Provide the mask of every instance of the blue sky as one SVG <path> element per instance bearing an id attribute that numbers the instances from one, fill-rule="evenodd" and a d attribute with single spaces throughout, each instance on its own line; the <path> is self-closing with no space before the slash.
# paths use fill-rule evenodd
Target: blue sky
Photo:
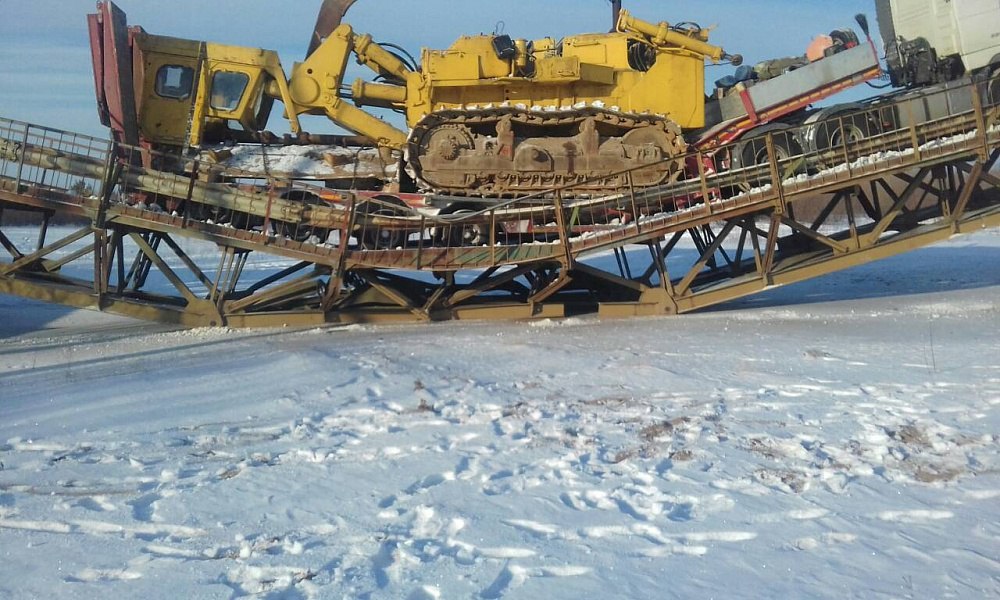
<path id="1" fill-rule="evenodd" d="M 85 15 L 95 9 L 93 0 L 0 0 L 0 116 L 103 136 L 105 132 L 96 114 Z M 371 33 L 376 40 L 397 43 L 417 55 L 421 46 L 444 48 L 461 34 L 493 32 L 501 21 L 506 32 L 514 37 L 535 38 L 605 30 L 611 25 L 608 0 L 464 0 L 358 0 L 346 19 L 359 31 Z M 661 0 L 624 0 L 625 7 L 641 18 L 652 21 L 694 21 L 706 27 L 715 26 L 711 40 L 732 53 L 741 53 L 749 64 L 764 59 L 801 54 L 813 36 L 846 26 L 857 29 L 852 15 L 864 11 L 875 28 L 874 0 L 781 0 L 762 2 L 727 0 L 688 2 Z M 118 0 L 133 25 L 141 25 L 151 33 L 278 50 L 287 71 L 304 53 L 320 1 L 230 0 L 171 0 L 163 3 L 146 0 Z M 731 66 L 709 67 L 706 78 L 709 82 L 733 71 Z M 849 95 L 854 98 L 872 95 L 875 91 L 865 87 Z M 325 124 L 308 124 L 309 129 L 318 133 Z M 281 123 L 272 120 L 271 129 L 281 131 Z"/>

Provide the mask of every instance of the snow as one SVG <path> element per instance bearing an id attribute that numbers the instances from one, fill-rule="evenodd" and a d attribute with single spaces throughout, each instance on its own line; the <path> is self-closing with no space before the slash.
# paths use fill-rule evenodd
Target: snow
<path id="1" fill-rule="evenodd" d="M 258 145 L 245 144 L 222 149 L 224 158 L 220 164 L 227 169 L 249 173 L 269 173 L 292 177 L 333 177 L 370 176 L 389 177 L 393 175 L 396 169 L 396 164 L 382 164 L 377 150 L 366 148 L 350 148 L 339 146 L 306 145 L 300 146 L 272 146 L 267 148 L 266 152 Z"/>
<path id="2" fill-rule="evenodd" d="M 589 317 L 531 322 L 446 323 L 267 330 L 178 329 L 0 296 L 0 598 L 532 598 L 995 597 L 1000 589 L 1000 443 L 1000 231 L 989 231 L 683 317 L 601 320 Z"/>

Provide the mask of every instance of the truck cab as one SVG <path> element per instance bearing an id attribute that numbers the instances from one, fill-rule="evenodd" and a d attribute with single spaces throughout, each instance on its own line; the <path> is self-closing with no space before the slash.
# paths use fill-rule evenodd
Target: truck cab
<path id="1" fill-rule="evenodd" d="M 1000 20 L 1000 0 L 876 0 L 880 30 L 885 44 L 886 58 L 892 83 L 896 87 L 917 87 L 955 80 L 966 74 L 996 72 L 1000 65 L 1000 30 L 996 27 Z"/>

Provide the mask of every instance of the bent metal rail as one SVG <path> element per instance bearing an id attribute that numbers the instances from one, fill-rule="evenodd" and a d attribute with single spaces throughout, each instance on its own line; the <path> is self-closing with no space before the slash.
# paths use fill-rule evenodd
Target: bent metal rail
<path id="1" fill-rule="evenodd" d="M 584 311 L 610 316 L 682 313 L 916 248 L 956 235 L 1000 224 L 1000 180 L 991 172 L 1000 154 L 1000 109 L 996 81 L 887 102 L 799 131 L 789 129 L 683 158 L 691 176 L 657 188 L 629 189 L 608 197 L 586 197 L 567 187 L 516 199 L 454 198 L 333 191 L 296 182 L 270 180 L 265 185 L 235 178 L 211 165 L 18 122 L 0 119 L 0 241 L 10 258 L 0 263 L 0 292 L 183 325 L 265 326 L 402 319 L 556 317 Z M 29 248 L 2 223 L 4 208 L 36 213 L 37 237 Z M 183 238 L 202 240 L 217 252 L 206 265 L 184 250 Z M 49 223 L 56 216 L 80 223 L 71 234 L 50 241 Z M 250 257 L 263 254 L 282 259 L 268 272 L 246 269 Z M 921 118 L 923 105 L 947 106 L 944 118 Z M 804 152 L 800 141 L 810 136 L 812 150 Z M 687 236 L 695 249 L 678 243 Z"/>

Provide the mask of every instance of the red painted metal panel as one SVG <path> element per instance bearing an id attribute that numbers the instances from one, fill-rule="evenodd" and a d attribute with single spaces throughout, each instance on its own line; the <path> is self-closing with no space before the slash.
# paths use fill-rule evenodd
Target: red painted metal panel
<path id="1" fill-rule="evenodd" d="M 110 126 L 110 119 L 104 89 L 104 76 L 103 29 L 100 14 L 88 14 L 88 27 L 92 59 L 93 72 L 95 84 L 95 90 L 98 112 L 101 123 L 105 126 Z"/>
<path id="2" fill-rule="evenodd" d="M 125 14 L 111 1 L 99 3 L 99 21 L 101 25 L 101 43 L 103 58 L 101 70 L 103 93 L 113 135 L 116 140 L 131 145 L 139 145 L 138 123 L 135 105 L 134 86 L 132 72 L 132 52 L 130 46 Z"/>

